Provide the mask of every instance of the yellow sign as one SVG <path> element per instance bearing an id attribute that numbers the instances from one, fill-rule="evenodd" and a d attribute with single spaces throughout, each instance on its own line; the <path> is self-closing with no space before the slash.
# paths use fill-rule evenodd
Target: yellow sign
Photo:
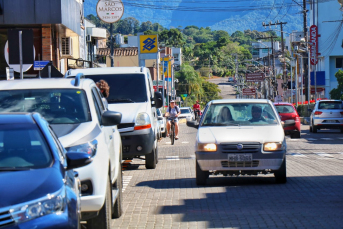
<path id="1" fill-rule="evenodd" d="M 158 51 L 158 39 L 157 35 L 141 35 L 140 38 L 140 53 L 157 53 Z"/>
<path id="2" fill-rule="evenodd" d="M 165 79 L 166 78 L 171 78 L 172 73 L 171 70 L 171 58 L 169 57 L 164 57 L 160 58 L 161 66 L 160 64 L 161 68 L 161 72 L 160 70 L 161 77 L 163 74 L 163 70 L 164 72 Z"/>

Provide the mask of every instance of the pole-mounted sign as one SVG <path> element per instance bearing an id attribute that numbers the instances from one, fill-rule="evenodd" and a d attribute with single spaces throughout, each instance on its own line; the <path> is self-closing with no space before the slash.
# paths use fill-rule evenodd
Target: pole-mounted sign
<path id="1" fill-rule="evenodd" d="M 246 73 L 246 82 L 259 82 L 264 80 L 264 73 Z"/>
<path id="2" fill-rule="evenodd" d="M 99 19 L 107 23 L 112 23 L 116 22 L 120 20 L 124 13 L 124 6 L 121 0 L 99 0 L 96 8 Z"/>
<path id="3" fill-rule="evenodd" d="M 318 27 L 316 25 L 312 25 L 310 28 L 310 59 L 311 65 L 316 65 L 318 62 L 318 54 L 319 56 L 318 49 L 318 36 L 319 38 L 318 31 Z"/>

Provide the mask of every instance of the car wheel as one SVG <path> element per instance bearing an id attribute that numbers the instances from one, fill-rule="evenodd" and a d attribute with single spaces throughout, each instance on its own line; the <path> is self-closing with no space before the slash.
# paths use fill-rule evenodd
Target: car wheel
<path id="1" fill-rule="evenodd" d="M 163 134 L 162 132 L 162 137 L 165 138 L 167 133 L 166 130 Z"/>
<path id="2" fill-rule="evenodd" d="M 280 168 L 280 169 L 275 172 L 274 173 L 275 179 L 277 184 L 278 183 L 285 183 L 287 182 L 286 169 L 286 157 L 285 157 Z"/>
<path id="3" fill-rule="evenodd" d="M 123 185 L 122 174 L 122 167 L 120 162 L 120 166 L 119 173 L 117 179 L 115 183 L 115 187 L 118 192 L 117 198 L 115 201 L 115 203 L 112 210 L 112 219 L 114 219 L 119 218 L 122 214 L 122 189 Z"/>
<path id="4" fill-rule="evenodd" d="M 343 129 L 340 129 L 340 132 L 343 133 Z"/>
<path id="5" fill-rule="evenodd" d="M 314 133 L 317 133 L 317 126 L 316 128 L 313 124 L 312 129 L 313 134 Z"/>
<path id="6" fill-rule="evenodd" d="M 106 195 L 104 204 L 99 212 L 99 214 L 98 216 L 87 221 L 87 229 L 110 229 L 111 227 L 111 211 L 112 207 L 111 198 L 111 187 L 109 178 L 107 178 L 107 182 Z"/>
<path id="7" fill-rule="evenodd" d="M 159 160 L 158 162 L 158 146 L 156 146 L 156 148 L 155 153 L 156 151 L 155 155 L 156 159 L 154 160 L 156 160 L 156 164 L 158 164 Z"/>
<path id="8" fill-rule="evenodd" d="M 301 137 L 301 133 L 300 132 L 296 132 L 296 133 L 291 134 L 291 138 L 293 139 L 300 138 Z"/>
<path id="9" fill-rule="evenodd" d="M 197 160 L 196 161 L 196 184 L 199 185 L 205 185 L 206 183 L 206 181 L 209 176 L 209 172 L 207 171 L 202 171 L 199 164 Z"/>
<path id="10" fill-rule="evenodd" d="M 309 129 L 310 132 L 313 132 L 312 128 L 312 124 Z"/>
<path id="11" fill-rule="evenodd" d="M 145 156 L 145 165 L 146 169 L 155 169 L 156 167 L 156 149 L 153 149 L 152 152 L 146 155 Z"/>

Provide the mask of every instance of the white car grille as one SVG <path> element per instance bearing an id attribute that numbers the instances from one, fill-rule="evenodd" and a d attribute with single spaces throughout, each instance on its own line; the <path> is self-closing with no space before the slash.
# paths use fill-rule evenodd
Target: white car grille
<path id="1" fill-rule="evenodd" d="M 221 152 L 224 153 L 256 153 L 261 152 L 261 144 L 259 143 L 232 143 L 228 144 L 221 144 Z M 242 147 L 243 148 L 239 150 L 239 146 L 237 145 L 241 145 Z"/>

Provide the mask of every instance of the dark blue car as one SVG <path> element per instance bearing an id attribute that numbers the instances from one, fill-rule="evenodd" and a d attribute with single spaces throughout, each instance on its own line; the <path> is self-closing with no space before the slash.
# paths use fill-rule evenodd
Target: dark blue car
<path id="1" fill-rule="evenodd" d="M 0 114 L 0 229 L 6 228 L 79 228 L 80 210 L 80 183 L 73 169 L 89 164 L 92 160 L 90 155 L 78 152 L 67 152 L 60 143 L 48 124 L 40 114 L 36 113 L 9 113 L 7 114 Z"/>

